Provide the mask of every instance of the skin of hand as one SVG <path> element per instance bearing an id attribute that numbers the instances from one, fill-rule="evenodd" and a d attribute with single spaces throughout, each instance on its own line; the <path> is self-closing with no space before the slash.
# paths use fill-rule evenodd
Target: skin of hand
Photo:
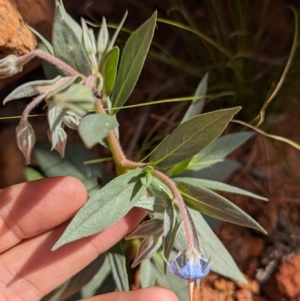
<path id="1" fill-rule="evenodd" d="M 95 259 L 100 254 L 107 250 L 134 229 L 145 216 L 145 212 L 136 208 L 132 210 L 121 220 L 109 228 L 97 234 L 70 243 L 52 252 L 51 248 L 63 232 L 69 221 L 84 204 L 87 199 L 86 189 L 80 181 L 71 177 L 58 177 L 45 179 L 19 184 L 0 190 L 0 301 L 37 301 L 78 272 Z M 115 292 L 86 299 L 83 301 L 115 301 L 146 300 L 176 301 L 178 297 L 172 292 L 162 287 L 152 287 L 128 292 Z"/>

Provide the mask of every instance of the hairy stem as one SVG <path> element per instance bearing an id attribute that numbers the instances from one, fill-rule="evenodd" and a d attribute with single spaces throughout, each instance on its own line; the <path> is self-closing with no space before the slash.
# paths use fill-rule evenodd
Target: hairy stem
<path id="1" fill-rule="evenodd" d="M 163 173 L 157 170 L 153 170 L 152 174 L 157 178 L 160 180 L 169 187 L 172 193 L 174 198 L 178 203 L 179 209 L 182 217 L 183 223 L 184 228 L 186 235 L 187 248 L 191 250 L 197 250 L 198 246 L 195 245 L 194 232 L 192 228 L 194 226 L 189 223 L 189 216 L 183 199 L 178 189 L 177 188 L 175 183 L 167 176 Z"/>
<path id="2" fill-rule="evenodd" d="M 106 138 L 114 159 L 116 166 L 118 175 L 124 173 L 127 169 L 131 169 L 139 167 L 143 167 L 147 165 L 143 163 L 134 162 L 127 159 L 115 134 L 114 130 L 111 130 L 108 134 Z M 96 111 L 98 113 L 103 114 L 107 114 L 100 99 L 96 98 L 95 97 Z"/>
<path id="3" fill-rule="evenodd" d="M 38 57 L 54 65 L 58 68 L 66 72 L 70 75 L 73 76 L 80 75 L 84 78 L 82 79 L 85 80 L 85 76 L 81 74 L 70 66 L 61 60 L 55 57 L 50 54 L 39 49 L 37 49 L 17 58 L 17 64 L 22 66 L 26 64 L 28 62 L 35 57 Z"/>
<path id="4" fill-rule="evenodd" d="M 28 118 L 29 113 L 45 98 L 46 94 L 47 93 L 42 93 L 44 94 L 41 94 L 32 100 L 26 107 L 22 114 L 22 116 L 20 122 L 21 123 L 26 123 Z"/>

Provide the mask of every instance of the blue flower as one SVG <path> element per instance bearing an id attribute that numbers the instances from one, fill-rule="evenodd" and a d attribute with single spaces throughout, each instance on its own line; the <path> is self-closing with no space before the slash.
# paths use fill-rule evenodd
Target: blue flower
<path id="1" fill-rule="evenodd" d="M 194 250 L 186 250 L 188 251 L 180 252 L 168 265 L 170 271 L 174 274 L 184 279 L 190 280 L 194 280 L 201 279 L 208 275 L 210 269 L 209 260 L 202 256 L 201 252 Z"/>

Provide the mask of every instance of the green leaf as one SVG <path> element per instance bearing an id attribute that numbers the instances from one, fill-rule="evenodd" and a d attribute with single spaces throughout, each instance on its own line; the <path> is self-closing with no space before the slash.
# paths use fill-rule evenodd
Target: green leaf
<path id="1" fill-rule="evenodd" d="M 57 144 L 59 139 L 59 133 L 66 110 L 65 110 L 60 106 L 55 104 L 55 103 L 51 101 L 49 102 L 48 103 L 48 110 L 47 114 L 50 132 L 52 146 L 51 150 L 53 150 Z"/>
<path id="2" fill-rule="evenodd" d="M 240 107 L 236 107 L 234 108 L 221 110 L 208 113 L 197 116 L 178 126 L 170 135 L 166 137 L 153 153 L 150 158 L 150 163 L 155 166 L 162 169 L 167 169 L 192 157 L 217 138 L 223 131 L 232 118 L 240 109 Z"/>
<path id="3" fill-rule="evenodd" d="M 102 17 L 102 22 L 101 27 L 98 34 L 97 43 L 97 51 L 100 56 L 104 53 L 105 53 L 108 46 L 109 40 L 109 34 L 107 26 L 105 17 Z"/>
<path id="4" fill-rule="evenodd" d="M 57 77 L 51 80 L 39 80 L 26 83 L 20 86 L 15 89 L 8 95 L 6 97 L 3 102 L 3 104 L 5 104 L 9 101 L 16 99 L 19 99 L 27 97 L 31 97 L 41 93 L 39 89 L 41 87 L 47 87 L 51 86 L 56 83 L 62 78 L 61 76 L 57 76 Z"/>
<path id="5" fill-rule="evenodd" d="M 118 127 L 118 123 L 115 118 L 106 114 L 91 114 L 84 117 L 81 121 L 79 126 L 78 131 L 81 137 L 87 148 L 91 148 L 98 143 L 103 144 L 105 139 L 110 131 L 117 127 Z"/>
<path id="6" fill-rule="evenodd" d="M 51 85 L 46 86 L 42 86 L 38 87 L 39 94 L 40 93 L 47 93 L 46 99 L 50 99 L 51 98 L 57 94 L 65 90 L 72 85 L 72 84 L 77 83 L 82 80 L 81 76 L 69 76 L 67 77 L 63 77 L 58 80 L 58 81 Z"/>
<path id="7" fill-rule="evenodd" d="M 63 159 L 55 152 L 50 152 L 50 146 L 48 143 L 40 144 L 34 149 L 35 156 L 43 173 L 44 174 L 49 177 L 64 176 L 72 176 L 77 178 L 83 182 L 89 192 L 95 190 L 98 185 L 97 182 L 97 178 L 101 178 L 104 185 L 110 180 L 109 176 L 101 163 L 90 165 L 84 165 L 83 162 L 87 160 L 95 159 L 94 155 L 87 151 L 82 145 L 76 144 L 68 144 L 66 148 L 65 155 Z"/>
<path id="8" fill-rule="evenodd" d="M 146 189 L 140 180 L 140 176 L 143 170 L 138 168 L 114 179 L 93 195 L 83 207 L 77 213 L 68 226 L 63 234 L 56 243 L 53 248 L 54 250 L 65 244 L 75 240 L 95 234 L 107 228 L 115 223 L 125 216 L 136 203 L 145 193 Z"/>
<path id="9" fill-rule="evenodd" d="M 225 198 L 208 189 L 195 185 L 191 183 L 184 182 L 180 181 L 176 181 L 178 187 L 184 199 L 188 206 L 200 212 L 213 217 L 221 220 L 226 221 L 244 226 L 258 230 L 266 234 L 266 232 L 255 220 L 243 211 L 238 207 Z"/>
<path id="10" fill-rule="evenodd" d="M 203 108 L 205 99 L 198 99 L 193 100 L 183 118 L 180 124 L 181 124 L 192 118 L 201 113 L 201 112 Z M 207 72 L 200 82 L 195 92 L 194 96 L 205 96 L 207 91 L 207 84 L 208 78 L 208 74 Z"/>
<path id="11" fill-rule="evenodd" d="M 115 83 L 117 71 L 118 62 L 119 58 L 119 50 L 118 46 L 113 48 L 107 52 L 101 61 L 100 70 L 103 76 L 104 80 L 104 90 L 106 95 L 110 95 L 113 89 Z"/>
<path id="12" fill-rule="evenodd" d="M 156 21 L 157 12 L 155 12 L 149 20 L 144 23 L 141 27 L 131 34 L 124 47 L 123 53 L 121 59 L 112 99 L 113 101 L 113 107 L 121 107 L 126 101 L 132 92 L 135 86 L 140 74 L 147 54 L 153 37 Z"/>
<path id="13" fill-rule="evenodd" d="M 239 281 L 246 282 L 246 281 L 236 264 L 222 243 L 215 234 L 204 219 L 200 213 L 194 210 L 188 208 L 191 217 L 194 223 L 198 237 L 200 242 L 200 246 L 203 252 L 205 257 L 212 259 L 211 269 L 215 272 L 220 274 L 226 277 Z M 185 251 L 186 249 L 185 235 L 182 227 L 180 227 L 175 243 L 175 248 L 179 251 Z"/>
<path id="14" fill-rule="evenodd" d="M 139 208 L 143 209 L 147 211 L 154 212 L 164 213 L 166 207 L 168 203 L 168 201 L 167 200 L 163 198 L 153 197 L 148 197 L 144 196 L 137 202 L 135 206 Z"/>
<path id="15" fill-rule="evenodd" d="M 206 147 L 195 156 L 191 160 L 188 165 L 186 169 L 189 170 L 199 170 L 208 167 L 224 160 L 222 159 L 239 147 L 254 135 L 254 132 L 245 131 L 245 132 L 234 133 L 222 136 L 217 139 L 212 143 Z"/>
<path id="16" fill-rule="evenodd" d="M 113 48 L 118 35 L 125 21 L 128 14 L 128 13 L 126 10 L 125 13 L 115 32 L 114 33 L 112 38 L 108 46 L 108 49 L 106 50 L 109 50 Z"/>
<path id="17" fill-rule="evenodd" d="M 73 20 L 71 26 L 70 23 L 71 17 L 65 13 L 62 3 L 57 2 L 56 12 L 54 21 L 53 30 L 53 47 L 55 56 L 65 62 L 79 72 L 87 76 L 92 75 L 92 66 L 86 51 L 82 45 L 81 40 L 78 36 L 78 32 L 75 29 L 79 27 L 81 32 L 80 26 Z M 75 27 L 74 23 L 78 25 Z"/>
<path id="18" fill-rule="evenodd" d="M 186 183 L 191 184 L 195 186 L 207 188 L 207 189 L 220 191 L 247 196 L 250 197 L 265 201 L 269 200 L 268 199 L 243 189 L 236 187 L 217 181 L 210 180 L 204 179 L 199 179 L 188 177 L 177 177 L 172 179 L 176 182 Z"/>
<path id="19" fill-rule="evenodd" d="M 121 242 L 119 242 L 109 250 L 108 255 L 109 261 L 111 265 L 113 276 L 118 290 L 121 291 L 129 291 L 129 283 L 128 276 L 126 268 L 126 259 L 123 248 Z"/>
<path id="20" fill-rule="evenodd" d="M 33 28 L 31 27 L 27 24 L 27 27 L 38 37 L 45 47 L 48 53 L 51 53 L 49 54 L 54 55 L 53 47 L 48 40 L 47 40 L 37 31 Z"/>
<path id="21" fill-rule="evenodd" d="M 98 255 L 98 257 L 82 270 L 75 275 L 64 283 L 41 299 L 40 301 L 50 301 L 65 300 L 72 295 L 78 291 L 90 281 L 99 273 L 104 262 L 105 254 Z"/>
<path id="22" fill-rule="evenodd" d="M 44 178 L 42 174 L 37 171 L 36 169 L 26 166 L 25 169 L 25 175 L 26 181 L 33 181 Z"/>

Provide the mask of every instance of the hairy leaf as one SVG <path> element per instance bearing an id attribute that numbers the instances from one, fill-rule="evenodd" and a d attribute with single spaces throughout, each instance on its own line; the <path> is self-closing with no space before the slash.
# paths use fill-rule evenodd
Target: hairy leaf
<path id="1" fill-rule="evenodd" d="M 20 99 L 22 98 L 29 97 L 42 93 L 39 89 L 41 87 L 50 86 L 58 82 L 61 78 L 61 76 L 57 76 L 57 77 L 51 80 L 39 80 L 26 83 L 20 86 L 15 89 L 8 95 L 6 97 L 3 102 L 3 104 L 5 104 L 9 101 L 16 99 Z"/>
<path id="2" fill-rule="evenodd" d="M 153 197 L 148 197 L 144 196 L 137 202 L 135 206 L 148 211 L 152 212 L 156 212 L 163 213 L 168 203 L 168 201 L 167 200 L 163 198 Z"/>
<path id="3" fill-rule="evenodd" d="M 156 21 L 157 12 L 155 12 L 149 20 L 144 23 L 141 27 L 131 34 L 124 47 L 117 76 L 112 98 L 113 103 L 113 107 L 121 107 L 126 101 L 132 92 L 135 86 L 140 74 L 153 37 Z"/>
<path id="4" fill-rule="evenodd" d="M 216 181 L 204 179 L 199 179 L 188 177 L 177 177 L 172 179 L 176 182 L 186 183 L 194 185 L 199 187 L 203 187 L 212 190 L 222 191 L 247 196 L 261 200 L 266 201 L 267 201 L 267 199 L 263 197 L 243 189 L 236 187 L 223 183 Z"/>
<path id="5" fill-rule="evenodd" d="M 67 243 L 99 232 L 107 228 L 115 223 L 125 216 L 129 211 L 143 195 L 147 189 L 141 184 L 140 177 L 143 170 L 138 168 L 127 173 L 117 177 L 93 195 L 83 207 L 77 213 L 68 226 L 63 234 L 56 243 L 53 248 L 54 250 Z"/>
<path id="6" fill-rule="evenodd" d="M 109 132 L 118 126 L 118 123 L 115 118 L 106 114 L 91 114 L 86 116 L 81 120 L 78 131 L 87 148 L 91 148 L 98 143 L 103 144 L 104 142 L 103 140 L 106 138 Z"/>
<path id="7" fill-rule="evenodd" d="M 101 61 L 100 70 L 103 76 L 104 80 L 104 90 L 106 95 L 110 95 L 113 89 L 115 82 L 119 57 L 119 49 L 118 47 L 114 47 L 109 51 L 107 52 Z"/>
<path id="8" fill-rule="evenodd" d="M 180 125 L 168 136 L 163 140 L 150 157 L 150 163 L 158 168 L 165 169 L 169 168 L 192 157 L 217 138 L 223 131 L 232 118 L 240 109 L 240 107 L 226 109 L 212 112 L 200 115 L 193 118 Z"/>
<path id="9" fill-rule="evenodd" d="M 226 249 L 223 244 L 218 238 L 209 226 L 200 213 L 194 210 L 188 208 L 191 217 L 194 223 L 198 237 L 200 242 L 200 246 L 206 258 L 212 259 L 211 268 L 213 271 L 222 275 L 238 281 L 246 282 L 246 281 L 233 259 Z M 186 249 L 185 235 L 182 227 L 180 227 L 175 243 L 175 248 L 179 251 L 185 251 Z"/>
<path id="10" fill-rule="evenodd" d="M 217 139 L 212 143 L 206 147 L 195 156 L 191 160 L 188 165 L 186 169 L 189 170 L 199 170 L 215 164 L 223 160 L 223 158 L 236 149 L 244 143 L 254 135 L 254 132 L 245 131 L 245 132 L 234 133 L 222 136 Z"/>
<path id="11" fill-rule="evenodd" d="M 57 6 L 56 11 L 53 28 L 53 47 L 55 56 L 65 62 L 79 72 L 87 76 L 92 74 L 92 66 L 86 51 L 82 45 L 81 40 L 78 36 L 76 29 L 78 25 L 74 29 L 74 21 L 70 26 L 71 17 L 66 14 L 63 7 L 62 3 L 57 2 Z"/>
<path id="12" fill-rule="evenodd" d="M 48 40 L 47 40 L 38 32 L 33 28 L 31 27 L 27 24 L 27 27 L 38 37 L 45 47 L 48 53 L 51 53 L 49 54 L 54 55 L 53 47 Z"/>
<path id="13" fill-rule="evenodd" d="M 119 242 L 109 250 L 108 255 L 109 260 L 111 265 L 113 276 L 117 287 L 119 291 L 129 291 L 129 283 L 128 276 L 126 268 L 126 259 L 123 248 L 121 242 Z"/>
<path id="14" fill-rule="evenodd" d="M 257 222 L 238 207 L 225 198 L 208 189 L 189 183 L 180 181 L 176 181 L 183 197 L 189 207 L 208 215 L 221 220 L 226 221 L 248 227 L 258 230 L 266 234 L 266 232 Z"/>

